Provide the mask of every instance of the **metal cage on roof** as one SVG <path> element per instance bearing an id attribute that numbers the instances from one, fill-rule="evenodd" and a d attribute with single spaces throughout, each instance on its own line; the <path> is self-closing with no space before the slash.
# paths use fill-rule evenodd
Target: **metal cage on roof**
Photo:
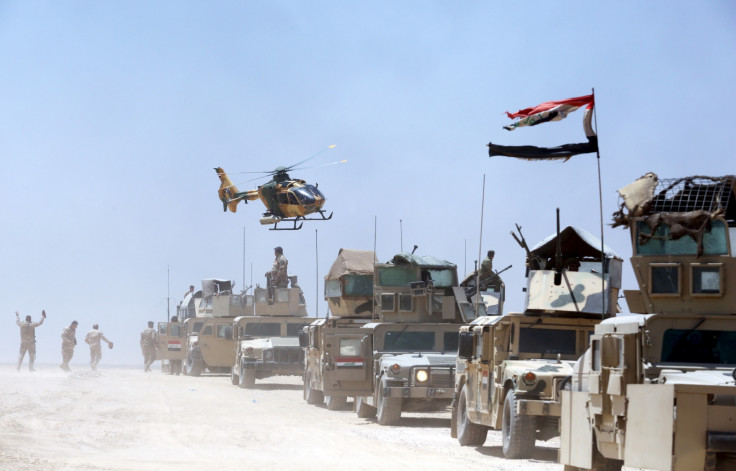
<path id="1" fill-rule="evenodd" d="M 736 182 L 736 175 L 717 177 L 697 176 L 669 179 L 660 179 L 655 189 L 655 194 L 649 203 L 649 212 L 686 212 L 698 210 L 705 210 L 711 212 L 722 210 L 727 220 L 736 220 L 736 195 L 734 189 Z"/>

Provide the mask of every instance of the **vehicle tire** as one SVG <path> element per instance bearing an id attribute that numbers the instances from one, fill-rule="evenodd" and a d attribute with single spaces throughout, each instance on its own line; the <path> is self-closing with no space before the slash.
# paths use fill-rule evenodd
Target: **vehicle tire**
<path id="1" fill-rule="evenodd" d="M 482 446 L 486 440 L 488 431 L 488 427 L 471 422 L 468 417 L 467 410 L 466 387 L 467 386 L 463 385 L 458 402 L 458 409 L 456 415 L 456 423 L 457 437 L 458 441 L 461 446 Z"/>
<path id="2" fill-rule="evenodd" d="M 191 354 L 187 354 L 186 365 L 186 371 L 187 375 L 192 376 L 200 376 L 202 372 L 203 368 L 202 360 L 198 359 L 194 359 Z"/>
<path id="3" fill-rule="evenodd" d="M 502 426 L 502 445 L 504 457 L 508 459 L 519 459 L 531 457 L 535 445 L 536 423 L 536 417 L 516 414 L 516 402 L 515 395 L 513 390 L 508 390 L 504 404 Z"/>
<path id="4" fill-rule="evenodd" d="M 379 387 L 377 397 L 378 397 L 377 404 L 377 420 L 380 425 L 384 426 L 391 425 L 397 425 L 401 418 L 402 398 L 396 398 L 386 397 L 384 394 L 384 388 L 381 382 L 379 380 Z"/>
<path id="5" fill-rule="evenodd" d="M 239 385 L 239 375 L 235 374 L 236 368 L 234 365 L 231 369 L 231 384 L 234 385 Z"/>
<path id="6" fill-rule="evenodd" d="M 324 401 L 328 410 L 334 411 L 343 410 L 346 408 L 347 402 L 347 397 L 342 396 L 324 395 Z"/>
<path id="7" fill-rule="evenodd" d="M 304 382 L 304 398 L 308 404 L 313 405 L 318 405 L 322 404 L 324 400 L 324 396 L 323 392 L 318 390 L 312 389 L 311 378 L 307 377 Z"/>
<path id="8" fill-rule="evenodd" d="M 247 368 L 243 366 L 240 370 L 239 380 L 238 384 L 240 388 L 249 389 L 255 387 L 256 375 L 256 371 L 252 369 Z"/>
<path id="9" fill-rule="evenodd" d="M 375 407 L 371 406 L 364 401 L 361 397 L 355 397 L 355 409 L 358 417 L 366 419 L 374 418 L 377 412 Z"/>

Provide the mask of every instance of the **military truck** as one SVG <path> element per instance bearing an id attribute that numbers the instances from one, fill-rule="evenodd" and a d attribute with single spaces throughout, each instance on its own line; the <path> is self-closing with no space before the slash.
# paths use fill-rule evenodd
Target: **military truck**
<path id="1" fill-rule="evenodd" d="M 305 347 L 304 386 L 304 400 L 313 405 L 325 403 L 329 410 L 339 410 L 345 408 L 349 397 L 360 391 L 366 379 L 355 367 L 357 361 L 362 361 L 358 354 L 364 333 L 361 328 L 373 318 L 373 267 L 377 260 L 373 251 L 349 249 L 341 248 L 325 279 L 324 288 L 324 296 L 329 308 L 329 318 L 316 320 L 300 334 L 300 346 Z"/>
<path id="2" fill-rule="evenodd" d="M 671 471 L 736 470 L 736 314 L 736 200 L 734 196 L 736 177 L 691 177 L 661 180 L 654 174 L 648 174 L 618 191 L 624 200 L 619 211 L 614 214 L 614 224 L 629 227 L 633 251 L 631 262 L 640 289 L 624 291 L 629 310 L 635 315 L 611 318 L 597 326 L 584 356 L 576 363 L 569 390 L 562 390 L 562 406 L 560 460 L 566 470 L 617 470 L 624 466 Z"/>
<path id="3" fill-rule="evenodd" d="M 170 321 L 158 323 L 158 345 L 156 355 L 156 360 L 161 360 L 162 372 L 170 374 L 180 374 L 185 371 L 184 367 L 184 363 L 187 353 L 187 341 L 186 326 L 181 322 L 185 319 L 192 317 L 196 317 L 196 309 L 202 297 L 202 290 L 196 292 L 192 291 L 188 291 L 185 296 L 176 308 L 176 315 L 172 317 Z"/>
<path id="4" fill-rule="evenodd" d="M 480 446 L 485 442 L 488 430 L 501 430 L 503 455 L 511 459 L 531 457 L 537 439 L 544 441 L 559 435 L 560 390 L 571 375 L 574 362 L 582 355 L 595 325 L 603 318 L 615 315 L 621 278 L 621 259 L 609 248 L 602 250 L 599 240 L 582 229 L 570 226 L 541 242 L 527 253 L 527 280 L 524 312 L 482 317 L 461 328 L 452 411 L 451 436 L 464 446 Z M 526 248 L 523 236 L 517 239 Z"/>
<path id="5" fill-rule="evenodd" d="M 245 388 L 253 388 L 256 380 L 279 375 L 295 375 L 302 376 L 304 368 L 304 353 L 299 344 L 298 333 L 316 318 L 307 317 L 306 305 L 303 293 L 299 287 L 295 276 L 290 276 L 291 288 L 274 288 L 274 299 L 269 301 L 269 288 L 255 287 L 254 292 L 254 315 L 235 318 L 232 328 L 234 335 L 234 346 L 231 351 L 230 370 L 232 384 Z"/>
<path id="6" fill-rule="evenodd" d="M 458 328 L 473 318 L 477 312 L 484 313 L 486 307 L 476 308 L 458 285 L 457 270 L 454 264 L 434 257 L 409 254 L 398 254 L 388 263 L 374 264 L 373 298 L 375 322 L 362 326 L 357 358 L 342 365 L 346 374 L 353 378 L 364 377 L 356 386 L 354 408 L 359 417 L 367 418 L 375 416 L 380 425 L 392 425 L 398 422 L 403 411 L 444 411 L 451 402 L 454 381 Z"/>
<path id="7" fill-rule="evenodd" d="M 234 352 L 233 321 L 235 317 L 253 314 L 253 296 L 245 293 L 236 294 L 232 292 L 234 282 L 223 279 L 204 279 L 202 283 L 202 295 L 196 308 L 195 317 L 184 318 L 184 324 L 187 336 L 187 345 L 185 361 L 185 371 L 187 375 L 198 376 L 204 372 L 217 373 L 221 374 L 229 372 L 234 361 Z"/>

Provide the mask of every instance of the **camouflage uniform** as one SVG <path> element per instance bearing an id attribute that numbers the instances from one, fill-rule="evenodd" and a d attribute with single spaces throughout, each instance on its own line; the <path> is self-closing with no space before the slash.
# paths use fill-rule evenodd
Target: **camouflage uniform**
<path id="1" fill-rule="evenodd" d="M 479 280 L 481 290 L 485 290 L 492 287 L 495 287 L 501 283 L 501 279 L 493 270 L 493 260 L 489 257 L 487 257 L 482 261 L 479 273 Z"/>
<path id="2" fill-rule="evenodd" d="M 16 323 L 20 328 L 21 342 L 17 369 L 19 370 L 22 364 L 26 352 L 28 352 L 29 360 L 29 370 L 34 371 L 33 365 L 34 366 L 36 351 L 35 328 L 41 325 L 44 321 L 46 317 L 42 317 L 39 322 L 20 321 L 20 319 L 17 315 Z"/>
<path id="3" fill-rule="evenodd" d="M 140 343 L 144 359 L 144 371 L 151 371 L 150 367 L 156 359 L 156 349 L 158 341 L 158 335 L 155 329 L 149 327 L 142 332 Z"/>
<path id="4" fill-rule="evenodd" d="M 91 359 L 90 361 L 92 370 L 96 370 L 98 364 L 101 359 L 101 341 L 105 340 L 112 349 L 112 342 L 107 339 L 99 330 L 94 329 L 86 333 L 85 342 L 90 345 L 90 355 Z"/>
<path id="5" fill-rule="evenodd" d="M 288 265 L 288 261 L 284 255 L 280 253 L 273 262 L 273 266 L 270 273 L 271 281 L 271 286 L 279 288 L 286 288 L 288 285 L 288 276 L 287 271 Z"/>
<path id="6" fill-rule="evenodd" d="M 62 341 L 62 355 L 63 361 L 60 367 L 66 371 L 70 371 L 69 363 L 73 356 L 74 349 L 77 343 L 76 338 L 76 326 L 72 324 L 69 326 L 65 327 L 61 335 Z"/>

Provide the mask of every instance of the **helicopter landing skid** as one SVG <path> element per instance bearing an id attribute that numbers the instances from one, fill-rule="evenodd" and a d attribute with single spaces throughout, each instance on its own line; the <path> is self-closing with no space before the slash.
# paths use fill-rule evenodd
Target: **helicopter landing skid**
<path id="1" fill-rule="evenodd" d="M 292 218 L 284 218 L 273 222 L 274 226 L 268 229 L 271 230 L 297 230 L 301 229 L 304 221 L 316 221 L 331 220 L 333 213 L 331 212 L 329 216 L 325 216 L 324 211 L 318 211 L 320 218 L 307 218 L 299 216 Z M 278 224 L 282 222 L 293 222 L 293 227 L 278 227 Z"/>

